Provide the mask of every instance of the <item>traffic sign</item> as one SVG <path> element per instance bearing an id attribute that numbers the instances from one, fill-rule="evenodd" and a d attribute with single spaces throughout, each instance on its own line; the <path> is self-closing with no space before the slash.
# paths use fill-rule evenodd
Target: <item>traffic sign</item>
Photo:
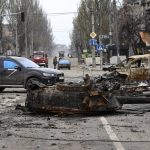
<path id="1" fill-rule="evenodd" d="M 95 39 L 90 39 L 89 41 L 89 45 L 92 46 L 97 45 L 97 40 Z"/>
<path id="2" fill-rule="evenodd" d="M 97 36 L 95 32 L 91 32 L 93 33 L 90 33 L 90 35 L 93 39 L 94 38 Z"/>
<path id="3" fill-rule="evenodd" d="M 103 51 L 105 46 L 101 44 L 97 44 L 96 49 L 98 51 Z"/>
<path id="4" fill-rule="evenodd" d="M 102 39 L 106 39 L 110 37 L 111 36 L 104 34 L 106 35 L 100 35 L 100 36 Z"/>

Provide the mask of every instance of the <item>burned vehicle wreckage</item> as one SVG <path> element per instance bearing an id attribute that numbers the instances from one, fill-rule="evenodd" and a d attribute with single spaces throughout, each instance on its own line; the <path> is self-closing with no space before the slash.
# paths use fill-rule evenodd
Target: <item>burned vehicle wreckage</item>
<path id="1" fill-rule="evenodd" d="M 92 80 L 88 74 L 85 75 L 83 82 L 77 83 L 68 82 L 64 83 L 59 83 L 56 85 L 49 87 L 45 86 L 45 85 L 38 82 L 34 81 L 33 82 L 28 90 L 26 101 L 26 106 L 30 111 L 57 113 L 91 113 L 96 112 L 113 111 L 120 110 L 124 104 L 139 104 L 150 103 L 150 85 L 149 80 L 136 80 L 130 79 L 128 75 L 120 73 L 116 71 L 112 71 L 114 72 L 103 74 L 102 76 L 94 77 Z"/>

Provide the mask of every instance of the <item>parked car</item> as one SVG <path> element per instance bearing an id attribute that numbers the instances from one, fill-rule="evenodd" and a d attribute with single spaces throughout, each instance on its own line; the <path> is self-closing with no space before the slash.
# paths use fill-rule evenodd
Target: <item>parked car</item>
<path id="1" fill-rule="evenodd" d="M 61 68 L 68 68 L 70 71 L 71 67 L 71 61 L 69 59 L 61 58 L 60 60 L 59 58 L 57 69 L 59 70 Z"/>
<path id="2" fill-rule="evenodd" d="M 34 51 L 33 54 L 32 61 L 36 63 L 40 66 L 48 67 L 48 62 L 47 53 L 46 55 L 45 51 Z"/>
<path id="3" fill-rule="evenodd" d="M 10 56 L 0 56 L 0 91 L 2 91 L 6 88 L 13 87 L 23 87 L 26 89 L 28 89 L 31 84 L 32 81 L 34 80 L 39 81 L 47 85 L 52 85 L 58 82 L 64 82 L 64 73 L 63 73 L 58 70 L 50 68 L 42 68 L 38 65 L 32 61 L 24 57 Z"/>

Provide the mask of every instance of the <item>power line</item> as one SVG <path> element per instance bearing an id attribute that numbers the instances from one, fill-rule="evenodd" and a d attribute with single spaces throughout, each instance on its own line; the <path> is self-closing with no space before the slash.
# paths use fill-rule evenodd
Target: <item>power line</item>
<path id="1" fill-rule="evenodd" d="M 35 14 L 37 13 L 27 14 L 27 16 L 42 16 L 44 15 L 47 16 L 60 15 L 67 15 L 72 14 L 76 14 L 79 12 L 61 12 L 57 13 L 48 13 L 44 14 L 46 13 L 42 14 L 37 14 L 39 13 Z M 16 14 L 20 14 L 23 12 L 18 12 L 14 13 L 2 14 L 1 13 L 0 17 L 9 16 L 18 15 Z"/>
<path id="2" fill-rule="evenodd" d="M 44 14 L 46 13 L 42 14 L 37 14 L 39 13 L 35 14 L 37 13 L 32 14 L 28 14 L 28 15 L 32 16 L 30 15 L 39 16 L 48 15 L 46 16 L 55 15 L 66 15 L 73 14 L 77 14 L 79 12 L 60 12 L 58 13 L 48 13 Z"/>

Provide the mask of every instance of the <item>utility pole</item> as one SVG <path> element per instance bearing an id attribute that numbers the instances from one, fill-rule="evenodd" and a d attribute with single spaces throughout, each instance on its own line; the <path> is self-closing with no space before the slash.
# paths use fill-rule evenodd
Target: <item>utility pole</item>
<path id="1" fill-rule="evenodd" d="M 113 5 L 114 19 L 114 23 L 115 37 L 116 44 L 117 56 L 117 65 L 120 61 L 120 58 L 119 45 L 118 30 L 118 20 L 117 16 L 118 18 L 117 14 L 116 1 L 117 0 L 113 0 Z"/>
<path id="2" fill-rule="evenodd" d="M 3 21 L 2 16 L 0 16 L 0 53 L 2 53 L 3 52 L 2 47 L 2 36 L 3 32 L 2 21 L 2 19 Z"/>
<path id="3" fill-rule="evenodd" d="M 112 45 L 112 32 L 111 23 L 112 25 L 111 16 L 111 9 L 112 11 L 111 4 L 111 0 L 109 0 L 108 6 L 109 4 L 108 8 L 109 6 L 109 40 L 110 38 L 109 44 Z"/>
<path id="4" fill-rule="evenodd" d="M 93 14 L 91 14 L 92 28 L 92 33 L 95 33 L 95 29 L 94 24 L 95 24 L 94 19 L 94 8 L 95 0 L 92 0 L 92 8 L 91 13 Z M 92 45 L 92 65 L 95 69 L 96 65 L 95 54 L 95 45 Z"/>
<path id="5" fill-rule="evenodd" d="M 18 48 L 18 20 L 16 18 L 16 55 L 20 54 L 19 53 Z"/>
<path id="6" fill-rule="evenodd" d="M 101 71 L 103 67 L 103 52 L 101 48 L 100 50 L 100 67 Z M 102 45 L 101 35 L 99 35 L 99 45 Z"/>
<path id="7" fill-rule="evenodd" d="M 27 59 L 28 57 L 28 49 L 27 36 L 27 12 L 25 16 L 24 14 L 24 19 L 23 19 L 25 30 L 25 55 Z M 28 10 L 28 9 L 27 8 L 27 10 Z"/>
<path id="8" fill-rule="evenodd" d="M 27 29 L 26 20 L 25 23 L 25 56 L 28 57 L 28 51 L 27 48 L 28 50 L 27 41 Z"/>
<path id="9" fill-rule="evenodd" d="M 33 54 L 33 27 L 32 30 L 32 36 L 31 40 L 32 38 L 31 45 L 31 50 L 30 55 Z"/>

